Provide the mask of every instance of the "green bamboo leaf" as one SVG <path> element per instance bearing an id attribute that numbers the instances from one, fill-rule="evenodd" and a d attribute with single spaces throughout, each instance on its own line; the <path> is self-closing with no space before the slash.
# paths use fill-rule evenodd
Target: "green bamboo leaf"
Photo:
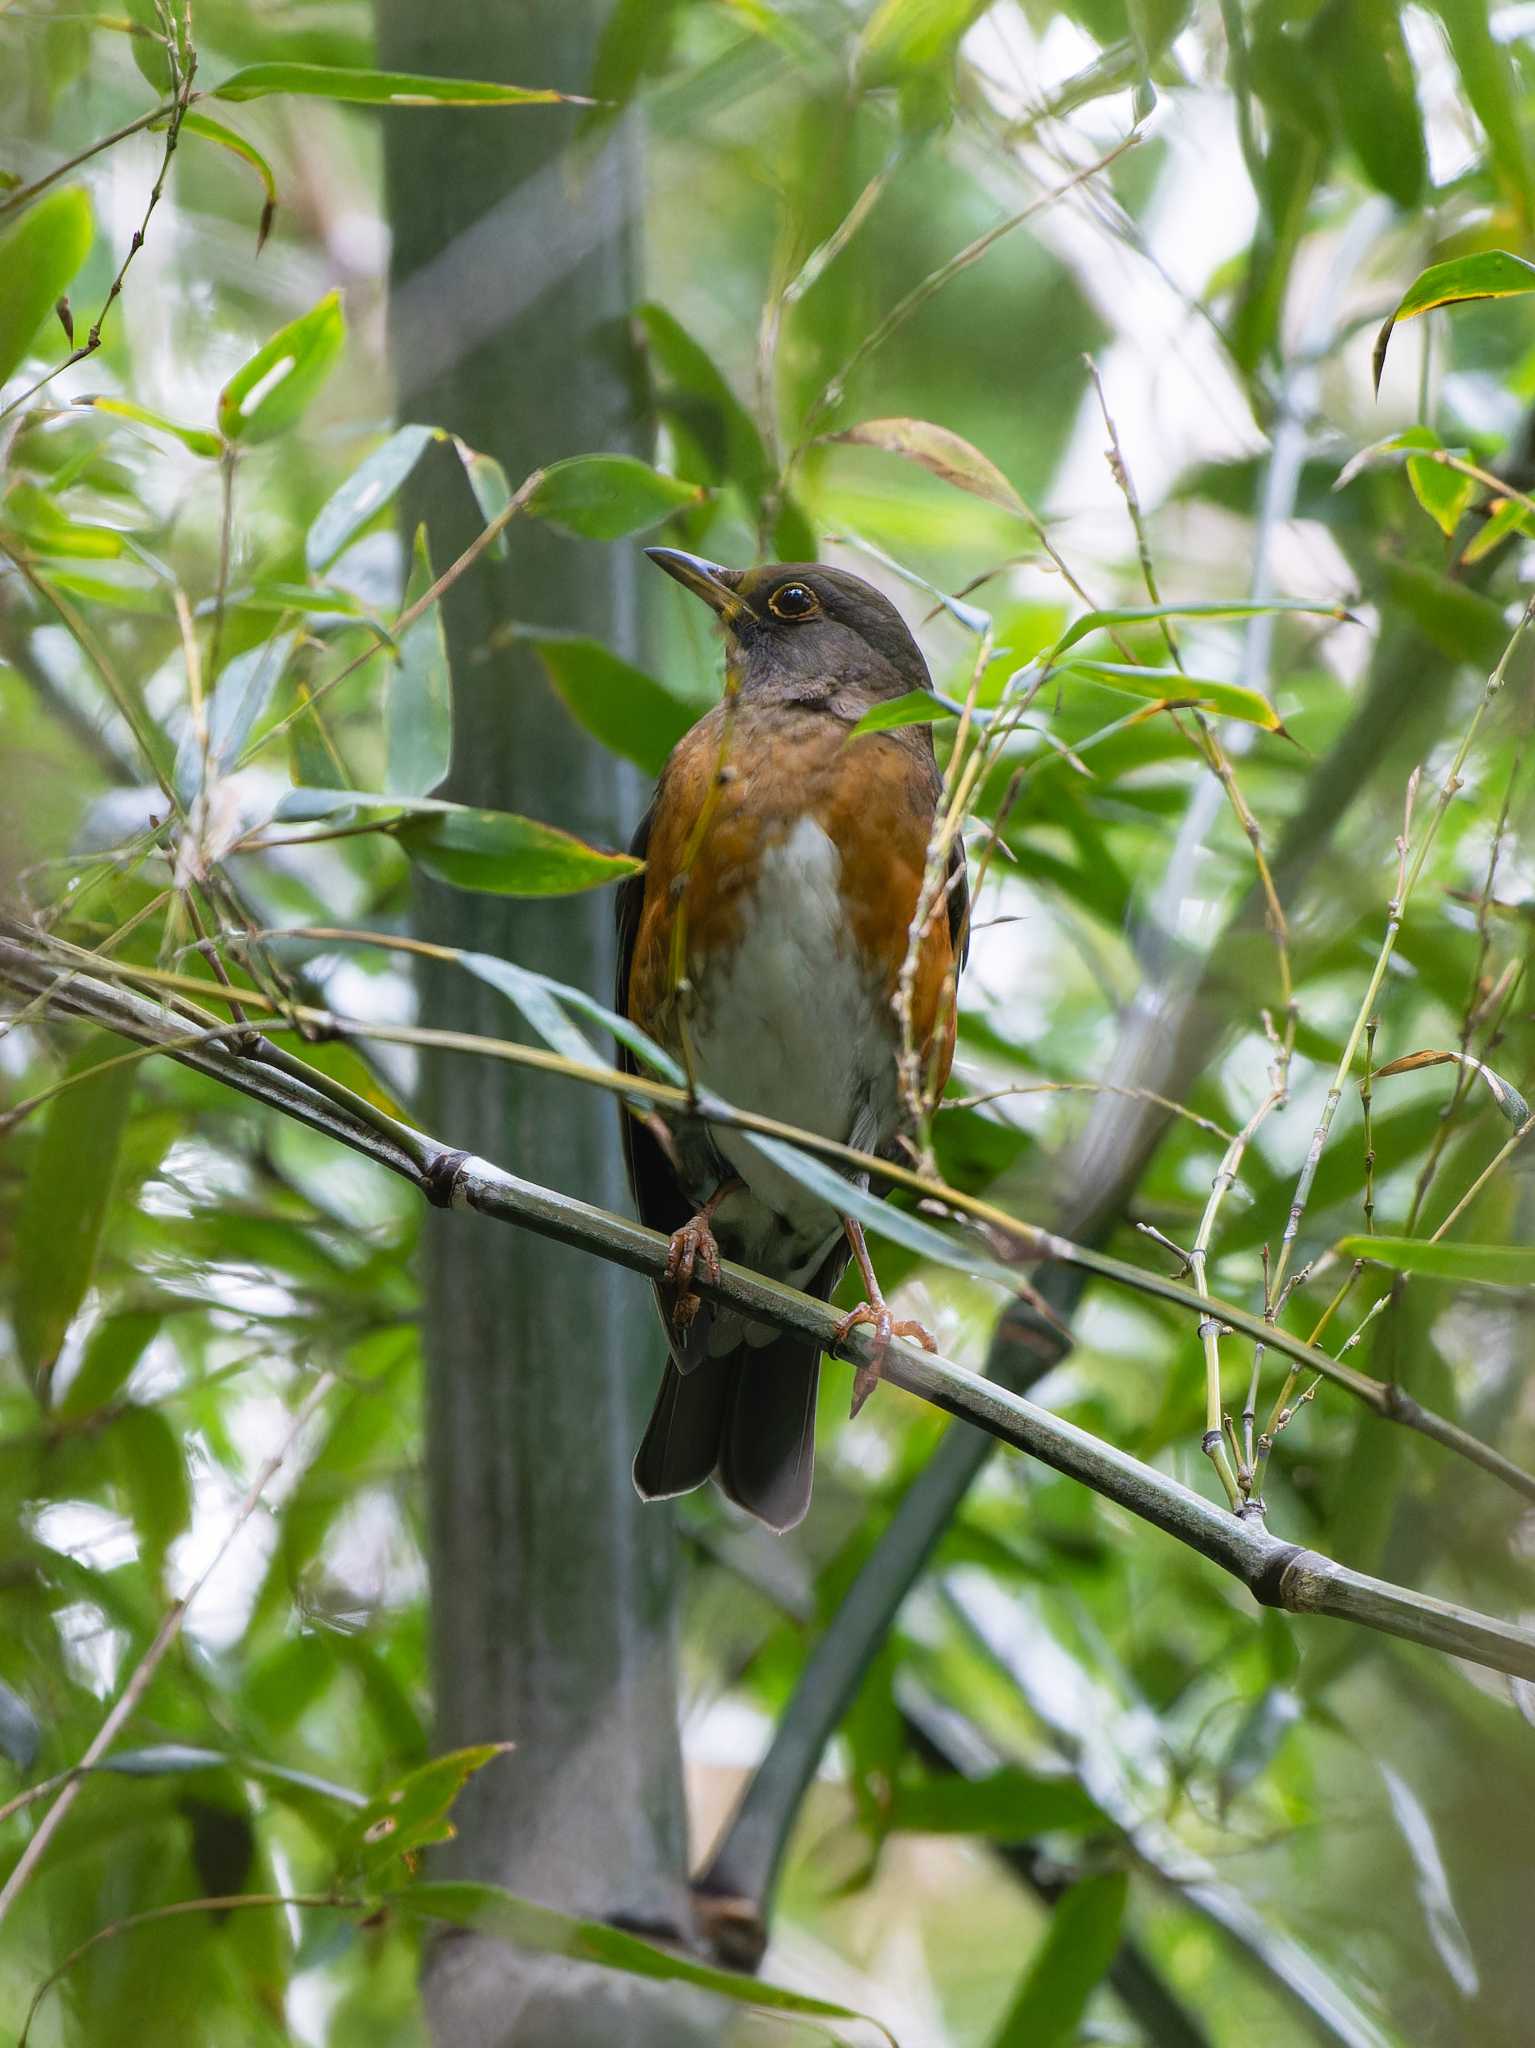
<path id="1" fill-rule="evenodd" d="M 1515 499 L 1494 500 L 1490 513 L 1481 529 L 1462 551 L 1461 560 L 1464 565 L 1471 565 L 1481 560 L 1499 546 L 1503 540 L 1516 531 L 1528 536 L 1535 532 L 1535 516 L 1526 505 Z"/>
<path id="2" fill-rule="evenodd" d="M 14 1241 L 16 1351 L 35 1387 L 42 1389 L 93 1276 L 106 1214 L 112 1198 L 124 1129 L 138 1077 L 138 1064 L 126 1063 L 93 1076 L 92 1069 L 124 1050 L 120 1040 L 105 1033 L 92 1036 L 68 1064 L 65 1076 L 72 1082 L 43 1110 L 44 1123 L 21 1194 Z"/>
<path id="3" fill-rule="evenodd" d="M 702 482 L 738 487 L 755 514 L 772 479 L 772 466 L 754 420 L 708 353 L 668 310 L 654 301 L 638 306 L 635 315 L 650 360 L 658 410 L 666 417 L 674 434 L 687 442 L 694 462 L 678 465 Z M 782 559 L 812 559 L 814 555 L 789 554 Z"/>
<path id="4" fill-rule="evenodd" d="M 313 1794 L 355 1811 L 367 1807 L 367 1797 L 353 1789 L 307 1772 L 252 1756 L 218 1751 L 187 1744 L 166 1743 L 114 1751 L 93 1769 L 131 1777 L 154 1777 L 190 1775 L 210 1770 L 226 1770 L 281 1788 L 290 1788 Z"/>
<path id="5" fill-rule="evenodd" d="M 206 745 L 193 720 L 189 719 L 178 748 L 174 780 L 182 802 L 190 802 L 205 783 L 210 784 L 236 767 L 254 728 L 266 710 L 297 643 L 297 635 L 289 632 L 259 643 L 232 659 L 220 673 L 205 711 Z"/>
<path id="6" fill-rule="evenodd" d="M 451 1835 L 450 1811 L 470 1777 L 515 1746 L 508 1741 L 467 1747 L 440 1755 L 385 1788 L 362 1808 L 341 1842 L 340 1868 L 376 1882 L 400 1858 Z"/>
<path id="7" fill-rule="evenodd" d="M 1406 211 L 1420 202 L 1427 177 L 1427 157 L 1413 67 L 1395 0 L 1334 0 L 1313 26 L 1310 42 L 1333 89 L 1339 126 L 1371 184 Z"/>
<path id="8" fill-rule="evenodd" d="M 689 1984 L 746 2007 L 872 2026 L 895 2048 L 894 2037 L 882 2023 L 838 2004 L 694 1961 L 678 1951 L 662 1949 L 604 1922 L 580 1919 L 521 1898 L 493 1885 L 429 1880 L 386 1895 L 384 1902 L 401 1917 L 438 1920 L 500 1939 L 527 1950 L 571 1958 L 651 1980 Z"/>
<path id="9" fill-rule="evenodd" d="M 6 381 L 28 352 L 33 339 L 84 262 L 93 241 L 91 206 L 84 188 L 74 186 L 43 196 L 0 241 L 0 385 Z"/>
<path id="10" fill-rule="evenodd" d="M 971 1779 L 957 1775 L 894 1782 L 886 1822 L 895 1831 L 972 1835 L 996 1841 L 1020 1842 L 1046 1832 L 1100 1830 L 1107 1825 L 1103 1812 L 1076 1779 L 1066 1776 L 1044 1776 L 1010 1765 Z"/>
<path id="11" fill-rule="evenodd" d="M 191 1517 L 191 1489 L 182 1438 L 161 1409 L 133 1405 L 121 1411 L 112 1421 L 110 1440 L 116 1455 L 118 1478 L 140 1541 L 140 1555 L 153 1582 L 160 1580 L 169 1546 L 186 1529 Z"/>
<path id="12" fill-rule="evenodd" d="M 951 1237 L 915 1214 L 873 1194 L 838 1171 L 831 1163 L 784 1140 L 743 1130 L 740 1140 L 785 1174 L 821 1198 L 833 1214 L 857 1219 L 868 1231 L 936 1263 L 1018 1292 L 1020 1276 L 970 1242 Z M 699 1098 L 701 1110 L 707 1115 L 712 1106 L 728 1107 L 705 1091 Z"/>
<path id="13" fill-rule="evenodd" d="M 1219 1791 L 1222 1814 L 1239 1793 L 1255 1782 L 1269 1767 L 1292 1728 L 1304 1713 L 1304 1705 L 1295 1692 L 1285 1685 L 1270 1685 L 1254 1700 L 1239 1723 L 1219 1768 Z"/>
<path id="14" fill-rule="evenodd" d="M 74 404 L 108 416 L 119 417 L 169 435 L 183 444 L 190 452 L 205 458 L 217 458 L 223 445 L 216 434 L 170 420 L 132 401 L 107 395 L 90 395 L 76 398 Z"/>
<path id="15" fill-rule="evenodd" d="M 1275 708 L 1259 693 L 1215 679 L 1190 675 L 1172 667 L 1144 666 L 1132 663 L 1089 660 L 1074 656 L 1059 665 L 1057 672 L 1063 675 L 1077 674 L 1128 694 L 1162 700 L 1196 701 L 1201 707 L 1269 731 L 1283 730 Z"/>
<path id="16" fill-rule="evenodd" d="M 1087 612 L 1071 623 L 1046 658 L 1053 665 L 1063 653 L 1094 631 L 1125 625 L 1132 626 L 1165 619 L 1207 619 L 1234 623 L 1256 617 L 1292 613 L 1324 617 L 1354 624 L 1353 615 L 1335 602 L 1277 599 L 1222 601 L 1192 604 L 1165 604 L 1098 609 Z"/>
<path id="17" fill-rule="evenodd" d="M 1416 451 L 1426 451 L 1443 448 L 1442 438 L 1432 429 L 1422 425 L 1415 425 L 1378 440 L 1361 449 L 1345 463 L 1332 487 L 1335 492 L 1343 490 L 1366 468 L 1389 456 Z"/>
<path id="18" fill-rule="evenodd" d="M 1482 1986 L 1474 1950 L 1453 1901 L 1447 1869 L 1428 1813 L 1405 1779 L 1382 1760 L 1379 1764 L 1395 1819 L 1414 1865 L 1417 1895 L 1431 1939 L 1442 1964 L 1464 1999 L 1476 1999 Z"/>
<path id="19" fill-rule="evenodd" d="M 612 541 L 653 526 L 683 507 L 700 503 L 709 495 L 703 487 L 663 474 L 630 456 L 594 454 L 557 462 L 544 471 L 527 502 L 526 511 L 580 538 Z"/>
<path id="20" fill-rule="evenodd" d="M 453 442 L 483 520 L 488 526 L 503 513 L 511 503 L 513 493 L 504 468 L 495 458 L 471 448 L 455 435 Z M 505 559 L 509 551 L 508 537 L 504 527 L 489 545 L 489 552 L 493 557 Z"/>
<path id="21" fill-rule="evenodd" d="M 305 543 L 305 564 L 312 575 L 322 574 L 358 534 L 389 504 L 429 444 L 441 434 L 436 428 L 408 423 L 400 428 L 369 455 L 325 503 L 309 527 Z"/>
<path id="22" fill-rule="evenodd" d="M 180 133 L 193 135 L 217 145 L 240 159 L 253 168 L 263 184 L 265 195 L 257 233 L 256 254 L 260 254 L 270 232 L 278 201 L 275 177 L 269 162 L 256 147 L 234 129 L 195 109 L 184 112 Z"/>
<path id="23" fill-rule="evenodd" d="M 394 834 L 414 862 L 435 877 L 464 889 L 522 897 L 563 896 L 600 886 L 637 871 L 641 864 L 628 855 L 604 851 L 562 830 L 515 814 L 458 809 L 412 818 Z"/>
<path id="24" fill-rule="evenodd" d="M 540 896 L 576 893 L 637 872 L 643 864 L 627 854 L 604 851 L 558 828 L 515 814 L 474 809 L 435 798 L 303 786 L 287 791 L 274 814 L 279 821 L 321 821 L 343 826 L 374 825 L 393 834 L 412 858 L 428 872 L 459 887 L 515 896 Z"/>
<path id="25" fill-rule="evenodd" d="M 1511 49 L 1494 34 L 1488 0 L 1432 0 L 1444 25 L 1465 92 L 1486 134 L 1495 178 L 1521 218 L 1526 234 L 1535 223 L 1535 177 L 1521 100 L 1521 89 Z"/>
<path id="26" fill-rule="evenodd" d="M 991 2043 L 991 2048 L 1065 2048 L 1079 2038 L 1079 2028 L 1089 2000 L 1106 1974 L 1118 1948 L 1128 1892 L 1128 1879 L 1122 1871 L 1080 1880 L 1054 1906 L 1046 1932 L 1033 1955 L 1018 1994 Z"/>
<path id="27" fill-rule="evenodd" d="M 1390 337 L 1398 324 L 1440 307 L 1482 300 L 1523 296 L 1535 291 L 1535 265 L 1504 250 L 1491 250 L 1461 257 L 1427 268 L 1420 274 L 1378 332 L 1372 357 L 1373 384 L 1378 392 Z"/>
<path id="28" fill-rule="evenodd" d="M 659 773 L 674 745 L 699 717 L 705 707 L 674 695 L 663 682 L 620 659 L 594 638 L 536 638 L 533 644 L 559 697 L 583 729 L 612 751 L 637 764 L 653 777 Z"/>
<path id="29" fill-rule="evenodd" d="M 902 729 L 909 726 L 927 724 L 955 715 L 955 707 L 940 699 L 932 691 L 919 689 L 908 692 L 897 698 L 877 703 L 856 722 L 849 736 L 850 741 L 866 734 Z"/>
<path id="30" fill-rule="evenodd" d="M 56 1409 L 62 1420 L 77 1420 L 109 1404 L 121 1391 L 141 1356 L 160 1328 L 162 1317 L 157 1311 L 123 1311 L 102 1319 L 90 1336 L 80 1363 Z"/>
<path id="31" fill-rule="evenodd" d="M 915 74 L 929 72 L 951 58 L 963 34 L 990 4 L 990 0 L 880 0 L 859 36 L 856 54 L 857 74 L 866 85 L 890 84 Z"/>
<path id="32" fill-rule="evenodd" d="M 451 763 L 453 724 L 450 668 L 440 605 L 433 604 L 400 636 L 400 657 L 390 678 L 386 702 L 386 790 L 409 796 L 429 794 L 446 776 Z M 412 569 L 405 593 L 405 610 L 422 597 L 434 581 L 424 525 L 415 532 Z"/>
<path id="33" fill-rule="evenodd" d="M 1410 484 L 1418 503 L 1447 537 L 1452 537 L 1477 490 L 1476 481 L 1428 455 L 1409 455 L 1405 465 Z"/>
<path id="34" fill-rule="evenodd" d="M 869 446 L 913 461 L 938 478 L 1019 516 L 1026 516 L 1026 508 L 1013 486 L 992 461 L 956 432 L 924 420 L 900 417 L 869 420 L 824 438 L 827 442 Z"/>
<path id="35" fill-rule="evenodd" d="M 1394 1237 L 1365 1235 L 1345 1237 L 1335 1247 L 1341 1259 L 1370 1259 L 1396 1271 L 1463 1283 L 1514 1287 L 1535 1285 L 1535 1246 L 1495 1246 Z"/>
<path id="36" fill-rule="evenodd" d="M 548 89 L 301 62 L 276 61 L 247 66 L 211 89 L 211 97 L 236 103 L 283 93 L 358 104 L 405 106 L 499 106 L 567 102 L 588 106 L 591 101 Z"/>
<path id="37" fill-rule="evenodd" d="M 26 543 L 29 552 L 54 559 L 107 561 L 122 556 L 125 543 L 123 534 L 115 528 L 74 520 L 61 510 L 54 495 L 23 477 L 12 483 L 3 500 L 4 517 L 11 532 Z"/>
<path id="38" fill-rule="evenodd" d="M 1432 645 L 1450 661 L 1469 664 L 1489 673 L 1500 658 L 1509 636 L 1501 607 L 1489 597 L 1413 563 L 1387 559 L 1381 569 L 1386 598 L 1409 617 Z"/>
<path id="39" fill-rule="evenodd" d="M 269 439 L 295 422 L 335 365 L 345 339 L 345 324 L 338 292 L 331 292 L 299 318 L 279 330 L 226 384 L 218 398 L 218 426 L 227 440 L 250 444 Z"/>
<path id="40" fill-rule="evenodd" d="M 393 640 L 381 622 L 371 617 L 354 594 L 339 588 L 273 580 L 233 589 L 226 594 L 225 607 L 229 613 L 238 610 L 282 616 L 296 611 L 312 617 L 354 619 L 371 627 L 384 645 L 394 646 Z M 217 609 L 217 600 L 209 597 L 194 607 L 194 617 L 205 618 Z"/>
<path id="41" fill-rule="evenodd" d="M 641 1063 L 675 1086 L 686 1086 L 684 1070 L 639 1027 L 579 989 L 503 959 L 482 953 L 466 951 L 454 955 L 458 964 L 508 997 L 549 1047 L 581 1065 L 605 1066 L 608 1060 L 565 1013 L 572 1010 L 590 1020 L 634 1052 Z"/>

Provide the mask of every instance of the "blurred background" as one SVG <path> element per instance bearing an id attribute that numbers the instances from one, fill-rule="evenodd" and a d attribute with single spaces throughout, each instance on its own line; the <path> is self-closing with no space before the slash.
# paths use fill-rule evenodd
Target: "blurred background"
<path id="1" fill-rule="evenodd" d="M 302 1054 L 362 1097 L 563 1191 L 622 1207 L 610 1102 L 569 1082 L 409 1043 L 416 1026 L 530 1038 L 503 989 L 350 933 L 476 949 L 610 996 L 607 889 L 534 902 L 491 847 L 381 830 L 359 791 L 521 812 L 619 849 L 671 740 L 720 688 L 706 614 L 643 567 L 640 530 L 733 563 L 813 553 L 879 583 L 919 633 L 940 691 L 987 705 L 1085 609 L 1176 601 L 1195 614 L 1097 652 L 1267 695 L 1282 722 L 1145 711 L 1183 688 L 1054 678 L 986 767 L 971 812 L 975 927 L 936 1162 L 948 1181 L 1169 1273 L 1194 1236 L 1224 1150 L 1268 1093 L 1277 1040 L 1293 1033 L 1288 1102 L 1258 1128 L 1209 1250 L 1213 1293 L 1257 1312 L 1300 1168 L 1384 938 L 1412 769 L 1418 836 L 1530 588 L 1523 508 L 1431 451 L 1534 489 L 1535 321 L 1519 296 L 1403 322 L 1373 391 L 1375 333 L 1426 264 L 1535 247 L 1534 8 L 1469 0 L 1027 0 L 589 0 L 487 11 L 466 0 L 84 7 L 0 4 L 0 871 L 8 918 L 160 975 L 211 971 L 359 1023 Z M 16 2029 L 43 1977 L 109 1922 L 200 1895 L 323 1895 L 357 1850 L 358 1807 L 450 1747 L 501 1740 L 427 1865 L 665 1935 L 689 1922 L 688 1869 L 754 1909 L 712 1951 L 877 2019 L 907 2048 L 1066 2043 L 1527 2042 L 1533 1695 L 1526 1684 L 1334 1623 L 1264 1612 L 1208 1562 L 1083 1490 L 888 1388 L 849 1426 L 845 1372 L 824 1372 L 816 1504 L 780 1541 L 703 1495 L 641 1511 L 626 1477 L 661 1351 L 639 1279 L 424 1204 L 384 1171 L 168 1060 L 128 1063 L 30 1104 L 124 1047 L 12 1000 L 1 1029 L 0 1794 L 8 1799 L 77 1761 L 175 1600 L 214 1559 L 263 1464 L 304 1424 L 137 1707 L 115 1769 L 90 1778 L 0 1931 L 0 2011 Z M 155 1920 L 74 1960 L 28 2037 L 52 2044 L 822 2040 L 830 2022 L 698 2004 L 614 2011 L 581 1979 L 578 2021 L 514 1956 L 420 1994 L 420 1924 L 283 1905 Z M 1460 773 L 1373 1010 L 1372 1063 L 1458 1048 L 1518 1091 L 1531 1081 L 1531 663 L 1521 649 Z M 1535 1524 L 1515 1492 L 1323 1385 L 1278 1438 L 1263 1486 L 1272 1531 L 1361 1568 L 1528 1625 Z M 1519 1124 L 1474 1070 L 1445 1063 L 1377 1082 L 1368 1148 L 1351 1080 L 1304 1215 L 1286 1327 L 1338 1349 L 1391 1282 L 1327 1251 L 1351 1232 L 1436 1229 Z M 1200 1345 L 1186 1311 L 1095 1282 L 1033 1398 L 1209 1495 Z M 1535 1457 L 1529 1291 L 1417 1274 L 1349 1354 L 1524 1463 Z M 393 657 L 379 640 L 538 463 L 617 450 L 688 486 L 617 522 L 516 523 Z M 956 1361 L 998 1370 L 996 1289 L 885 1244 L 879 1269 Z M 1486 1180 L 1453 1235 L 1530 1244 L 1530 1150 Z M 600 102 L 434 105 L 384 72 L 514 83 Z M 1289 921 L 1265 932 L 1252 839 L 1211 760 L 1236 782 Z M 958 488 L 906 434 L 924 421 L 970 443 Z M 6 1809 L 0 1868 L 12 1871 L 42 1806 Z M 412 738 L 390 703 L 402 671 L 435 709 Z M 1256 594 L 1315 607 L 1243 619 L 1210 610 Z M 1239 1417 L 1252 1351 L 1230 1343 L 1226 1402 Z M 728 1818 L 749 1787 L 759 1831 L 744 1847 Z M 99 348 L 52 377 L 106 306 Z"/>

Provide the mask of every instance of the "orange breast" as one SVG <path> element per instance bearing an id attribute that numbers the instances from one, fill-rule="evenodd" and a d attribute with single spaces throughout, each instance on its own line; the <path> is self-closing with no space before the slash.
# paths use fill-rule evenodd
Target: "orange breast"
<path id="1" fill-rule="evenodd" d="M 917 905 L 940 783 L 931 759 L 894 735 L 870 734 L 848 743 L 846 723 L 822 711 L 786 705 L 755 706 L 737 701 L 732 715 L 721 705 L 685 736 L 664 771 L 648 846 L 643 902 L 627 990 L 628 1014 L 665 1044 L 677 1045 L 677 992 L 683 980 L 698 986 L 713 954 L 750 943 L 748 909 L 762 856 L 783 843 L 808 813 L 839 849 L 843 905 L 858 954 L 887 1001 L 894 1002 Z M 925 1077 L 940 1091 L 952 1060 L 955 1030 L 953 949 L 946 904 L 941 895 L 919 949 L 912 1001 L 913 1037 Z"/>

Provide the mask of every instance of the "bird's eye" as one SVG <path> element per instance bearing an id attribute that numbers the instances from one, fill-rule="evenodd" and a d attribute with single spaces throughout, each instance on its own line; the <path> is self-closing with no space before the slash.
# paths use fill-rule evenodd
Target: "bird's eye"
<path id="1" fill-rule="evenodd" d="M 791 581 L 776 588 L 769 596 L 769 607 L 777 617 L 797 621 L 811 617 L 821 609 L 820 602 L 813 590 L 803 582 Z"/>

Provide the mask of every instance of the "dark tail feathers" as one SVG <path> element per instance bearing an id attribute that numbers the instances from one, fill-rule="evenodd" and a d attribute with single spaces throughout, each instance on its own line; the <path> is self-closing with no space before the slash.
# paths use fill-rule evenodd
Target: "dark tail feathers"
<path id="1" fill-rule="evenodd" d="M 724 1492 L 742 1508 L 780 1533 L 800 1522 L 809 1505 L 813 1475 L 815 1410 L 821 1346 L 800 1338 L 782 1337 L 763 1347 L 740 1346 L 725 1356 L 699 1364 L 684 1375 L 670 1360 L 632 1470 L 637 1491 L 647 1500 L 669 1497 L 695 1489 L 716 1472 Z"/>

